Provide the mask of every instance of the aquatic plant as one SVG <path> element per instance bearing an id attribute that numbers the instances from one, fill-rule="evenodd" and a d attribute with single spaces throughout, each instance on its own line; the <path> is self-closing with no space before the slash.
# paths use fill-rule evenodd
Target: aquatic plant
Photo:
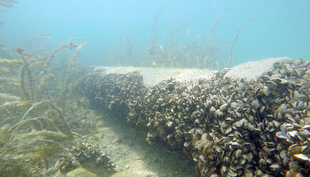
<path id="1" fill-rule="evenodd" d="M 200 41 L 203 34 L 199 33 L 192 42 L 188 42 L 189 35 L 192 31 L 190 28 L 185 35 L 181 35 L 181 37 L 186 36 L 186 43 L 185 45 L 178 42 L 176 43 L 172 41 L 180 41 L 176 38 L 180 38 L 180 35 L 174 35 L 178 29 L 173 29 L 167 34 L 166 38 L 169 39 L 167 45 L 163 46 L 156 43 L 157 32 L 157 28 L 158 14 L 162 11 L 163 5 L 158 12 L 154 20 L 154 25 L 152 28 L 151 43 L 149 47 L 146 47 L 146 51 L 148 51 L 151 57 L 151 61 L 153 66 L 166 67 L 187 67 L 204 68 L 213 69 L 217 64 L 217 56 L 221 55 L 219 51 L 225 46 L 216 46 L 215 42 L 223 39 L 221 39 L 222 34 L 218 36 L 214 37 L 213 35 L 218 23 L 223 17 L 224 12 L 229 8 L 224 9 L 220 16 L 216 19 L 212 26 L 210 31 L 206 38 L 201 42 Z"/>
<path id="2" fill-rule="evenodd" d="M 25 23 L 23 26 L 23 41 L 25 45 L 25 49 L 30 52 L 32 53 L 36 53 L 38 55 L 46 56 L 50 54 L 50 47 L 51 39 L 49 35 L 51 34 L 47 33 L 36 33 L 34 34 L 30 32 L 31 30 L 27 29 L 30 28 L 37 28 L 35 27 L 36 21 L 36 19 L 32 19 L 29 21 L 25 22 Z"/>
<path id="3" fill-rule="evenodd" d="M 0 6 L 8 7 L 12 7 L 13 6 L 12 3 L 17 3 L 17 1 L 15 0 L 0 0 Z M 2 11 L 4 10 L 0 8 L 0 11 Z M 0 22 L 0 26 L 2 24 L 1 20 Z"/>
<path id="4" fill-rule="evenodd" d="M 48 57 L 36 56 L 24 49 L 20 48 L 16 48 L 16 52 L 20 58 L 12 60 L 4 59 L 0 59 L 0 67 L 9 68 L 10 72 L 0 73 L 0 85 L 1 89 L 0 98 L 0 152 L 2 161 L 0 163 L 0 176 L 41 176 L 47 176 L 57 170 L 57 167 L 53 165 L 56 161 L 64 146 L 64 140 L 71 138 L 83 130 L 85 134 L 85 128 L 79 131 L 79 125 L 90 129 L 94 129 L 90 120 L 91 118 L 95 118 L 95 114 L 88 110 L 88 100 L 83 97 L 83 93 L 78 88 L 79 82 L 88 76 L 84 76 L 79 78 L 75 76 L 77 71 L 75 58 L 79 56 L 79 51 L 88 43 L 83 43 L 79 45 L 73 44 L 71 39 L 69 42 L 62 44 L 52 51 Z M 73 49 L 76 50 L 67 61 L 64 68 L 55 67 L 53 60 L 57 52 Z M 61 80 L 62 72 L 66 76 Z"/>
<path id="5" fill-rule="evenodd" d="M 13 128 L 18 127 L 22 124 L 32 121 L 37 121 L 41 123 L 39 116 L 38 118 L 27 119 L 28 121 L 21 122 L 18 124 L 10 127 L 10 125 L 6 124 L 0 128 L 0 132 L 1 140 L 0 139 L 1 146 L 0 151 L 1 155 L 0 170 L 0 175 L 3 176 L 45 176 L 54 170 L 49 163 L 53 160 L 49 160 L 54 154 L 60 151 L 60 142 L 67 139 L 67 136 L 60 132 L 43 130 L 34 130 L 27 132 L 24 128 L 22 133 L 14 134 Z M 14 135 L 13 139 L 10 138 Z"/>
<path id="6" fill-rule="evenodd" d="M 132 54 L 131 43 L 128 35 L 124 32 L 123 33 L 126 37 L 128 45 L 130 57 L 132 63 L 135 67 L 135 62 Z"/>
<path id="7" fill-rule="evenodd" d="M 227 66 L 229 67 L 232 60 L 233 49 L 235 45 L 239 35 L 241 28 L 250 21 L 258 20 L 256 18 L 250 19 L 241 25 L 234 39 L 233 43 L 230 47 L 230 52 L 224 51 L 222 50 L 228 45 L 220 45 L 220 43 L 226 43 L 226 41 L 222 39 L 223 34 L 217 35 L 219 36 L 214 36 L 214 32 L 217 27 L 219 22 L 223 18 L 223 14 L 230 8 L 225 8 L 222 12 L 220 16 L 215 20 L 207 36 L 203 39 L 202 33 L 197 34 L 193 41 L 189 42 L 189 36 L 192 32 L 192 29 L 188 29 L 186 34 L 179 34 L 179 28 L 175 28 L 170 30 L 167 34 L 166 38 L 167 44 L 163 45 L 157 44 L 157 29 L 158 17 L 164 7 L 162 6 L 156 15 L 154 20 L 154 24 L 152 28 L 151 35 L 151 43 L 149 47 L 146 47 L 146 51 L 148 51 L 152 65 L 156 67 L 191 67 L 205 69 L 219 69 L 219 58 L 224 58 L 229 57 Z M 184 36 L 186 36 L 186 43 L 184 44 L 179 41 L 184 41 Z M 229 56 L 226 54 L 229 53 Z"/>
<path id="8" fill-rule="evenodd" d="M 20 60 L 12 60 L 4 59 L 0 59 L 0 65 L 5 65 L 11 67 L 16 67 L 20 66 L 23 62 Z"/>
<path id="9" fill-rule="evenodd" d="M 0 5 L 3 6 L 8 7 L 12 7 L 13 6 L 12 3 L 16 3 L 19 1 L 13 0 L 0 0 Z"/>
<path id="10" fill-rule="evenodd" d="M 254 19 L 250 19 L 246 21 L 240 26 L 234 39 L 233 43 L 231 47 L 229 58 L 227 66 L 229 69 L 232 59 L 232 57 L 233 49 L 235 45 L 237 38 L 238 40 L 239 34 L 240 32 L 242 27 L 246 24 L 251 21 L 254 21 L 258 19 L 259 18 L 252 18 Z"/>

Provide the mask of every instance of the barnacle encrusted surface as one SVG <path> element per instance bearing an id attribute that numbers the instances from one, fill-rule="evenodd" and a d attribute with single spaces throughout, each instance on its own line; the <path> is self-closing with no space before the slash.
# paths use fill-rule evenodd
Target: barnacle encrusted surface
<path id="1" fill-rule="evenodd" d="M 229 78 L 224 76 L 228 69 L 216 72 L 212 78 L 194 80 L 190 83 L 180 82 L 173 79 L 163 81 L 155 86 L 148 88 L 143 85 L 142 77 L 136 72 L 124 74 L 109 74 L 90 77 L 83 83 L 83 88 L 95 107 L 108 111 L 121 118 L 127 119 L 130 124 L 140 127 L 146 132 L 146 141 L 163 143 L 170 148 L 181 152 L 187 156 L 200 176 L 266 176 L 305 175 L 309 174 L 310 148 L 310 99 L 309 95 L 310 91 L 310 61 L 298 60 L 285 60 L 276 62 L 271 69 L 256 79 L 248 80 L 243 79 L 239 80 Z"/>

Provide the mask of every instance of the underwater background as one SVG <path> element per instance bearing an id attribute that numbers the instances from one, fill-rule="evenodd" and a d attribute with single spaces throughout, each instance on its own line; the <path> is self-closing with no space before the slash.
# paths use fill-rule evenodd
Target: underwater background
<path id="1" fill-rule="evenodd" d="M 210 33 L 213 24 L 222 14 L 223 18 L 219 20 L 213 34 L 214 38 L 221 35 L 215 42 L 216 46 L 221 46 L 220 51 L 221 55 L 217 56 L 218 65 L 217 70 L 227 66 L 230 50 L 239 28 L 246 20 L 257 18 L 259 20 L 252 21 L 243 26 L 233 49 L 233 58 L 231 66 L 250 61 L 273 57 L 289 57 L 293 59 L 301 58 L 310 59 L 310 11 L 310 2 L 306 0 L 291 1 L 287 0 L 259 0 L 248 1 L 242 0 L 223 0 L 219 1 L 213 0 L 174 0 L 166 1 L 136 0 L 126 1 L 122 0 L 108 1 L 83 1 L 79 0 L 73 1 L 57 1 L 32 0 L 30 1 L 20 1 L 10 8 L 5 8 L 0 17 L 2 24 L 0 28 L 0 42 L 13 50 L 17 46 L 27 48 L 27 50 L 41 49 L 42 54 L 47 53 L 60 44 L 71 38 L 84 38 L 89 44 L 84 48 L 78 61 L 84 65 L 127 66 L 152 66 L 149 52 L 145 50 L 153 41 L 155 46 L 161 45 L 167 51 L 172 44 L 175 48 L 185 46 L 200 36 L 198 42 L 202 42 Z"/>
<path id="2" fill-rule="evenodd" d="M 141 1 L 86 1 L 0 0 L 0 177 L 13 176 L 88 177 L 104 176 L 109 177 L 185 177 L 227 177 L 245 176 L 250 177 L 305 177 L 310 175 L 310 34 L 310 2 L 305 0 L 294 1 L 243 1 L 239 0 L 221 1 Z"/>

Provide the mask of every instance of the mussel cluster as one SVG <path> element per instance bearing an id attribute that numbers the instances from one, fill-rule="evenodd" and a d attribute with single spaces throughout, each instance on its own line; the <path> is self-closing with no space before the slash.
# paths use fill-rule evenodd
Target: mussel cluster
<path id="1" fill-rule="evenodd" d="M 163 143 L 172 149 L 180 151 L 189 157 L 199 175 L 203 177 L 230 176 L 305 176 L 310 174 L 310 89 L 310 62 L 301 59 L 276 62 L 273 70 L 267 72 L 255 80 L 235 80 L 224 76 L 228 69 L 220 70 L 210 79 L 201 79 L 187 83 L 181 83 L 172 79 L 163 81 L 153 87 L 144 89 L 143 82 L 132 82 L 132 74 L 116 75 L 124 79 L 121 85 L 114 83 L 93 80 L 89 87 L 97 87 L 100 93 L 100 88 L 109 89 L 108 95 L 101 95 L 100 99 L 102 103 L 101 107 L 108 107 L 112 104 L 116 109 L 111 111 L 122 112 L 129 123 L 143 128 L 146 132 L 146 141 Z M 115 88 L 120 90 L 130 88 L 130 96 L 124 97 L 115 92 Z M 88 94 L 90 99 L 95 100 L 99 98 Z M 114 102 L 110 98 L 118 98 Z M 122 109 L 118 105 L 123 102 Z M 138 73 L 132 73 L 137 77 Z"/>
<path id="2" fill-rule="evenodd" d="M 68 172 L 73 170 L 77 168 L 82 168 L 91 169 L 98 168 L 104 170 L 108 172 L 116 172 L 117 170 L 117 166 L 113 163 L 111 161 L 108 155 L 103 153 L 97 145 L 95 145 L 88 143 L 83 143 L 85 142 L 81 143 L 77 143 L 69 144 L 65 147 L 64 146 L 63 151 L 60 158 L 58 162 L 59 168 L 61 172 Z"/>
<path id="3" fill-rule="evenodd" d="M 128 110 L 128 104 L 129 100 L 133 100 L 139 98 L 139 96 L 143 95 L 145 91 L 143 84 L 143 79 L 141 75 L 137 72 L 132 72 L 125 74 L 118 74 L 114 73 L 108 74 L 102 74 L 93 75 L 87 78 L 83 84 L 82 82 L 82 88 L 87 96 L 91 101 L 90 103 L 92 108 L 102 110 L 109 110 L 113 114 L 118 117 L 126 117 Z"/>

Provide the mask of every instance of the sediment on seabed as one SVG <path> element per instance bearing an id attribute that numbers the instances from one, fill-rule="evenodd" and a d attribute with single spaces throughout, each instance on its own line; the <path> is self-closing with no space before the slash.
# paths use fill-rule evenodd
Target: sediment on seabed
<path id="1" fill-rule="evenodd" d="M 310 62 L 300 59 L 296 60 L 286 59 L 273 60 L 272 65 L 259 67 L 256 63 L 252 64 L 252 70 L 247 67 L 236 69 L 238 73 L 248 70 L 245 74 L 252 72 L 256 74 L 254 78 L 241 78 L 231 73 L 235 68 L 208 73 L 208 77 L 195 78 L 191 80 L 178 80 L 177 77 L 165 80 L 152 85 L 143 83 L 143 72 L 129 70 L 123 73 L 113 73 L 98 69 L 93 71 L 91 76 L 81 83 L 84 92 L 91 101 L 91 108 L 107 111 L 120 119 L 126 119 L 129 124 L 143 130 L 145 134 L 146 141 L 160 143 L 187 156 L 190 162 L 200 176 L 265 176 L 305 175 L 309 174 L 310 148 L 310 116 L 309 112 L 310 106 L 310 99 L 309 95 L 310 89 Z M 174 71 L 178 76 L 183 71 Z"/>

